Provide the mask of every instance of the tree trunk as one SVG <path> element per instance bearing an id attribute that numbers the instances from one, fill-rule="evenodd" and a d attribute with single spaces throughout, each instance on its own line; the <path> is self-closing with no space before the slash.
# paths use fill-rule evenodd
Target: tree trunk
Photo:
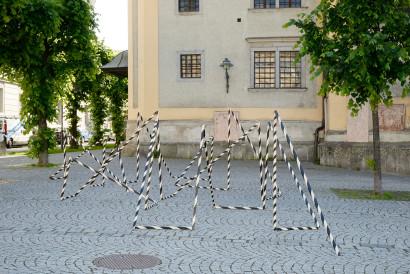
<path id="1" fill-rule="evenodd" d="M 71 119 L 71 123 L 70 134 L 75 138 L 71 138 L 70 142 L 70 146 L 72 149 L 76 149 L 78 148 L 78 144 L 75 140 L 75 139 L 79 141 L 80 141 L 81 136 L 78 136 L 77 131 L 78 126 L 78 122 L 77 109 L 72 109 L 70 115 Z"/>
<path id="2" fill-rule="evenodd" d="M 376 164 L 376 165 L 373 172 L 374 172 L 374 194 L 378 196 L 382 196 L 382 186 L 381 167 L 381 163 L 380 142 L 379 119 L 378 112 L 378 107 L 377 105 L 373 111 L 372 109 L 373 131 L 373 148 L 374 160 Z"/>
<path id="3" fill-rule="evenodd" d="M 37 165 L 41 166 L 45 166 L 49 164 L 49 160 L 48 153 L 49 142 L 48 139 L 44 138 L 44 137 L 41 133 L 40 134 L 41 130 L 46 130 L 47 128 L 47 121 L 44 115 L 41 111 L 38 111 L 38 114 L 40 118 L 38 123 L 39 135 L 38 134 L 39 138 L 43 141 L 43 148 L 39 153 L 39 160 Z"/>

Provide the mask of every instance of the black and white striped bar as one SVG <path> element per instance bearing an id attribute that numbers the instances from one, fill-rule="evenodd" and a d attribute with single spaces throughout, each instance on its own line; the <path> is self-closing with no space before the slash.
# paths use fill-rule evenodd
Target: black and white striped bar
<path id="1" fill-rule="evenodd" d="M 313 191 L 307 178 L 306 173 L 305 173 L 298 157 L 296 151 L 293 146 L 282 121 L 281 120 L 279 115 L 277 111 L 275 109 L 275 120 L 277 119 L 279 122 L 282 130 L 284 134 L 296 161 L 303 178 L 316 208 L 320 216 L 323 225 L 326 231 L 333 248 L 338 256 L 340 256 L 340 251 L 335 239 L 330 231 L 330 229 L 325 219 L 322 211 L 320 207 Z M 279 141 L 277 138 L 278 145 L 280 145 Z"/>
<path id="2" fill-rule="evenodd" d="M 144 230 L 148 229 L 161 230 L 193 230 L 195 227 L 197 209 L 198 199 L 198 193 L 200 177 L 201 163 L 203 148 L 205 140 L 205 127 L 206 126 L 202 125 L 201 132 L 201 137 L 199 153 L 198 162 L 197 174 L 196 179 L 196 186 L 194 200 L 193 210 L 193 214 L 191 226 L 137 226 L 137 222 L 142 195 L 138 198 L 136 213 L 134 220 L 134 226 L 133 224 L 134 229 L 140 229 Z M 148 158 L 151 156 L 153 147 L 151 142 L 148 153 Z M 148 164 L 146 164 L 144 172 L 144 179 L 146 176 L 147 171 L 148 167 Z M 142 193 L 144 186 L 145 179 L 142 180 L 141 187 L 141 193 Z"/>

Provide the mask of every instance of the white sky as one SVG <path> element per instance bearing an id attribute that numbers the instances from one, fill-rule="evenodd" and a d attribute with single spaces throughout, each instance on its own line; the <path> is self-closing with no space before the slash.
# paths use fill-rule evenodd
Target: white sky
<path id="1" fill-rule="evenodd" d="M 97 34 L 99 40 L 104 40 L 106 46 L 114 50 L 128 50 L 128 17 L 127 0 L 96 0 L 95 8 L 95 12 L 100 15 L 97 15 L 99 27 L 99 31 Z"/>

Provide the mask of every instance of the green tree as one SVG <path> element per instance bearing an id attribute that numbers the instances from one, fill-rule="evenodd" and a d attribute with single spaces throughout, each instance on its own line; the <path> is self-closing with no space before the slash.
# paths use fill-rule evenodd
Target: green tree
<path id="1" fill-rule="evenodd" d="M 356 115 L 361 107 L 367 102 L 371 104 L 373 123 L 373 140 L 374 160 L 376 164 L 374 171 L 374 192 L 377 196 L 382 194 L 380 146 L 378 111 L 378 105 L 383 104 L 390 106 L 394 103 L 390 89 L 391 85 L 400 83 L 403 88 L 402 96 L 405 97 L 408 93 L 410 88 L 408 79 L 410 72 L 409 54 L 410 50 L 410 32 L 409 15 L 403 8 L 409 8 L 410 0 L 338 0 L 332 1 L 322 0 L 317 8 L 309 14 L 301 14 L 298 19 L 292 19 L 284 27 L 295 26 L 301 30 L 302 36 L 299 42 L 300 52 L 299 58 L 308 55 L 312 64 L 311 71 L 316 77 L 323 73 L 324 79 L 319 94 L 324 95 L 330 92 L 344 96 L 351 96 L 347 107 L 352 111 L 352 115 Z"/>
<path id="2" fill-rule="evenodd" d="M 78 75 L 77 78 L 78 87 L 82 90 L 86 91 L 89 95 L 88 103 L 93 122 L 93 129 L 95 133 L 91 141 L 91 144 L 97 142 L 103 138 L 104 132 L 104 121 L 110 116 L 113 131 L 116 137 L 117 145 L 124 137 L 122 133 L 124 126 L 124 114 L 123 110 L 126 106 L 128 97 L 128 83 L 126 78 L 119 78 L 116 76 L 98 71 L 95 75 L 83 74 Z M 99 42 L 95 48 L 95 63 L 101 66 L 108 63 L 115 57 L 112 51 L 104 46 L 103 42 Z"/>
<path id="3" fill-rule="evenodd" d="M 84 73 L 79 73 L 77 76 L 77 82 L 79 89 L 88 94 L 88 101 L 87 99 L 88 106 L 93 122 L 93 130 L 95 133 L 92 138 L 91 143 L 99 142 L 103 138 L 104 132 L 104 127 L 103 129 L 104 122 L 108 116 L 108 102 L 105 91 L 109 83 L 107 77 L 109 76 L 98 69 L 93 75 Z M 106 48 L 102 42 L 97 42 L 94 48 L 94 63 L 99 67 L 111 61 L 112 57 L 112 51 Z"/>
<path id="4" fill-rule="evenodd" d="M 106 90 L 106 95 L 108 99 L 109 105 L 109 113 L 111 116 L 112 129 L 115 135 L 116 139 L 116 144 L 119 144 L 125 137 L 123 134 L 125 115 L 124 111 L 123 111 L 127 104 L 128 96 L 128 82 L 126 78 L 120 78 L 116 76 L 111 75 L 106 77 L 109 77 L 109 84 Z"/>
<path id="5" fill-rule="evenodd" d="M 56 118 L 58 99 L 63 97 L 64 91 L 71 89 L 71 76 L 90 50 L 92 43 L 96 38 L 94 31 L 96 25 L 94 12 L 87 0 L 0 0 L 0 53 L 0 73 L 9 79 L 20 84 L 23 91 L 21 98 L 22 104 L 21 116 L 26 126 L 28 132 L 38 126 L 38 135 L 41 145 L 39 151 L 39 165 L 48 165 L 48 148 L 53 135 L 47 125 L 47 121 L 52 121 Z"/>
<path id="6" fill-rule="evenodd" d="M 66 107 L 67 111 L 66 118 L 68 118 L 70 123 L 69 128 L 69 134 L 75 138 L 70 139 L 70 147 L 74 149 L 78 148 L 78 143 L 74 140 L 79 140 L 78 131 L 78 123 L 80 120 L 78 113 L 80 111 L 84 112 L 87 109 L 81 104 L 88 99 L 88 93 L 84 90 L 78 89 L 76 83 L 74 87 L 71 91 L 66 93 Z"/>

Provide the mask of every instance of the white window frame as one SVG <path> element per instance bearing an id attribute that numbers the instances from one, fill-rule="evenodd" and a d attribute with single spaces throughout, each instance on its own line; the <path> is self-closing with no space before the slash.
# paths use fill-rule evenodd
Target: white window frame
<path id="1" fill-rule="evenodd" d="M 250 81 L 251 85 L 250 89 L 257 90 L 271 90 L 275 89 L 286 90 L 306 90 L 306 61 L 305 57 L 301 58 L 300 63 L 301 61 L 301 87 L 288 87 L 280 88 L 280 51 L 291 51 L 298 52 L 300 49 L 295 49 L 291 46 L 274 46 L 276 47 L 251 48 L 251 74 Z M 261 52 L 260 51 L 275 51 L 275 88 L 256 88 L 255 85 L 254 71 L 255 69 L 255 51 Z"/>
<path id="2" fill-rule="evenodd" d="M 203 50 L 195 50 L 191 51 L 178 51 L 176 56 L 177 62 L 177 81 L 184 82 L 197 82 L 202 81 L 204 80 L 205 70 L 205 51 Z M 181 63 L 180 56 L 183 55 L 194 55 L 192 54 L 197 54 L 201 55 L 201 77 L 199 78 L 182 78 L 181 75 Z"/>

